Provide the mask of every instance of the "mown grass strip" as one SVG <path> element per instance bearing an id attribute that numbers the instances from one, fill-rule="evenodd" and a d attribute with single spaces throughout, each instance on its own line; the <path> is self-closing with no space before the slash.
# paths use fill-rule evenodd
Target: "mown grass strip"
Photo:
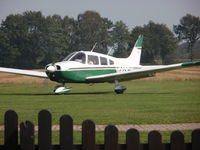
<path id="1" fill-rule="evenodd" d="M 170 136 L 172 132 L 173 131 L 161 131 L 162 138 L 162 142 L 165 143 L 170 143 Z M 81 131 L 74 131 L 74 144 L 81 144 L 81 140 L 82 136 L 80 135 L 82 135 Z M 104 132 L 96 132 L 96 143 L 99 144 L 103 144 L 104 142 Z M 185 139 L 185 143 L 187 143 L 191 142 L 191 137 L 192 131 L 190 130 L 182 130 L 184 131 L 180 131 L 184 134 Z M 52 131 L 52 144 L 59 144 L 59 133 L 58 131 L 54 131 L 53 133 Z M 148 133 L 150 132 L 140 132 L 140 139 L 141 143 L 148 143 Z M 121 144 L 125 144 L 125 132 L 119 132 L 119 143 Z M 3 133 L 4 135 L 3 131 L 0 131 L 0 144 L 1 146 L 4 142 L 3 141 Z M 38 137 L 38 132 L 35 132 L 35 142 L 37 145 Z"/>
<path id="2" fill-rule="evenodd" d="M 118 95 L 113 92 L 113 84 L 96 84 L 92 86 L 83 84 L 68 84 L 73 87 L 73 91 L 68 95 L 52 95 L 52 88 L 55 84 L 0 84 L 0 125 L 4 124 L 3 123 L 4 114 L 7 110 L 12 109 L 18 113 L 20 123 L 25 120 L 30 120 L 35 124 L 37 124 L 37 120 L 38 112 L 43 109 L 48 109 L 52 114 L 53 124 L 59 124 L 59 118 L 64 114 L 68 114 L 72 116 L 75 124 L 82 124 L 83 121 L 89 119 L 93 120 L 97 124 L 152 124 L 175 123 L 200 122 L 200 80 L 190 80 L 188 81 L 162 81 L 158 82 L 148 81 L 138 81 L 126 82 L 122 83 L 129 88 L 123 95 Z"/>

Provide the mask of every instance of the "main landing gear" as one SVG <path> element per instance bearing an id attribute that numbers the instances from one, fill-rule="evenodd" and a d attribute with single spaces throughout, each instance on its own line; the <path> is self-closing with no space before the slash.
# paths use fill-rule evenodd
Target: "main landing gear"
<path id="1" fill-rule="evenodd" d="M 118 81 L 119 80 L 115 80 L 115 86 L 114 91 L 118 94 L 123 94 L 123 92 L 127 89 L 126 86 L 120 85 Z"/>
<path id="2" fill-rule="evenodd" d="M 64 82 L 62 85 L 59 85 L 54 88 L 54 93 L 60 95 L 68 94 L 71 90 L 71 87 L 69 87 L 65 86 Z M 120 85 L 118 81 L 119 80 L 115 80 L 115 88 L 114 89 L 115 93 L 119 94 L 123 94 L 126 89 L 127 89 L 126 86 Z"/>
<path id="3" fill-rule="evenodd" d="M 71 87 L 68 87 L 64 85 L 64 83 L 61 85 L 59 85 L 54 88 L 54 93 L 60 95 L 68 94 L 71 90 Z"/>

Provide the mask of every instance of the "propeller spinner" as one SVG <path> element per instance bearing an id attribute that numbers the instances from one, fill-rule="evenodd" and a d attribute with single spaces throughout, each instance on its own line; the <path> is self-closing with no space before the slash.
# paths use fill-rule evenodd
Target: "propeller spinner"
<path id="1" fill-rule="evenodd" d="M 56 67 L 54 65 L 50 65 L 46 67 L 46 70 L 50 72 L 52 72 L 56 71 Z"/>

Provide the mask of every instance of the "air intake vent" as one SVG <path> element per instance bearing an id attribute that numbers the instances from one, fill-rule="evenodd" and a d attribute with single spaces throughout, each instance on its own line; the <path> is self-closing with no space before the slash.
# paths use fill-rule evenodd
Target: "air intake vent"
<path id="1" fill-rule="evenodd" d="M 57 70 L 61 70 L 61 67 L 58 65 L 56 65 Z"/>

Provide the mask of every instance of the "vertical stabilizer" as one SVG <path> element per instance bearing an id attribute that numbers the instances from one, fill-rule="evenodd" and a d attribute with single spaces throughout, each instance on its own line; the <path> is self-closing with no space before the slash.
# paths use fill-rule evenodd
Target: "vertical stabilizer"
<path id="1" fill-rule="evenodd" d="M 129 57 L 128 58 L 129 62 L 134 65 L 140 65 L 141 51 L 142 49 L 143 37 L 144 36 L 140 35 L 137 40 L 135 44 Z"/>

